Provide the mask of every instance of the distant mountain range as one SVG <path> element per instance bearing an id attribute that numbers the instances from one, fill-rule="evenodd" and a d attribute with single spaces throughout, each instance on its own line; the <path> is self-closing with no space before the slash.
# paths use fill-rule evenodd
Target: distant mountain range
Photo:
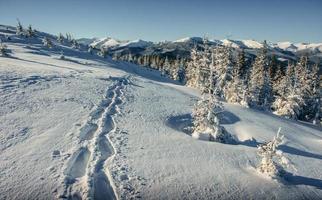
<path id="1" fill-rule="evenodd" d="M 168 56 L 174 58 L 177 56 L 186 57 L 190 55 L 191 48 L 197 45 L 203 44 L 204 40 L 200 37 L 188 37 L 172 41 L 154 42 L 142 40 L 140 39 L 132 41 L 124 40 L 124 41 L 108 37 L 99 39 L 97 38 L 88 39 L 84 38 L 77 40 L 82 44 L 91 46 L 97 49 L 104 48 L 108 49 L 110 54 L 116 53 L 120 55 L 130 54 L 139 55 L 155 55 Z M 269 52 L 277 56 L 280 60 L 295 59 L 302 55 L 308 55 L 311 60 L 316 61 L 322 59 L 322 43 L 298 43 L 284 42 L 272 43 L 268 42 Z M 243 49 L 251 55 L 255 55 L 259 48 L 263 47 L 263 43 L 255 40 L 240 40 L 224 39 L 222 40 L 207 40 L 207 43 L 211 46 L 222 45 L 231 47 L 237 49 Z"/>

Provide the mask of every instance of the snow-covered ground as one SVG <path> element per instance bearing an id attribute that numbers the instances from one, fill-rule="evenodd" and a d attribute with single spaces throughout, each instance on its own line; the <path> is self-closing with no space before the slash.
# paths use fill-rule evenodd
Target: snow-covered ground
<path id="1" fill-rule="evenodd" d="M 193 106 L 199 97 L 198 91 L 178 84 L 173 81 L 160 77 L 159 73 L 135 65 L 104 59 L 60 45 L 53 49 L 47 49 L 37 42 L 16 38 L 6 43 L 11 51 L 10 57 L 0 57 L 0 199 L 62 199 L 66 198 L 101 199 L 129 199 L 133 198 L 150 199 L 322 199 L 322 130 L 311 125 L 284 119 L 270 114 L 225 103 L 223 126 L 240 141 L 236 144 L 232 145 L 197 140 L 191 137 L 187 128 L 191 123 L 191 113 Z M 282 180 L 272 180 L 258 173 L 255 168 L 259 163 L 256 146 L 265 141 L 271 140 L 279 127 L 283 128 L 282 132 L 285 136 L 285 143 L 279 147 L 292 162 L 294 168 L 285 169 L 288 172 Z M 66 52 L 64 61 L 59 58 L 61 48 Z"/>

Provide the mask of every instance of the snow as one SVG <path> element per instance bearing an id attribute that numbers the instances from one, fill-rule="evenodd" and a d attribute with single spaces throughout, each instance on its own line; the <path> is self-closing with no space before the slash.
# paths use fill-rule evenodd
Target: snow
<path id="1" fill-rule="evenodd" d="M 134 40 L 123 44 L 119 46 L 124 47 L 140 47 L 142 48 L 152 45 L 153 43 L 149 41 L 145 41 L 140 39 L 136 40 Z"/>
<path id="2" fill-rule="evenodd" d="M 104 38 L 102 38 L 95 41 L 90 44 L 90 46 L 100 48 L 100 47 L 109 48 L 118 46 L 124 43 L 124 42 L 108 37 Z"/>
<path id="3" fill-rule="evenodd" d="M 187 37 L 173 41 L 176 43 L 180 43 L 191 42 L 189 43 L 194 42 L 201 42 L 204 40 L 200 37 Z"/>
<path id="4" fill-rule="evenodd" d="M 235 48 L 241 48 L 241 45 L 237 44 L 235 41 L 227 39 L 223 39 L 222 41 L 221 39 L 222 45 Z"/>
<path id="5" fill-rule="evenodd" d="M 278 43 L 273 46 L 275 46 L 284 50 L 295 52 L 299 51 L 308 50 L 312 51 L 319 50 L 321 53 L 322 51 L 322 43 L 301 43 L 283 42 L 278 42 Z"/>
<path id="6" fill-rule="evenodd" d="M 200 95 L 197 90 L 180 85 L 176 82 L 161 77 L 159 72 L 149 70 L 132 64 L 106 59 L 54 43 L 54 48 L 48 49 L 41 44 L 41 38 L 32 40 L 13 36 L 13 40 L 5 43 L 11 51 L 10 57 L 0 57 L 0 199 L 52 199 L 56 198 L 113 199 L 129 199 L 133 198 L 152 199 L 322 199 L 322 175 L 321 171 L 322 159 L 322 129 L 315 126 L 281 118 L 272 114 L 225 103 L 224 119 L 221 123 L 228 132 L 238 139 L 237 144 L 224 144 L 193 139 L 189 130 L 191 123 L 191 112 Z M 261 160 L 257 155 L 257 145 L 273 138 L 280 126 L 286 142 L 278 147 L 293 164 L 296 169 L 287 169 L 287 174 L 281 181 L 273 180 L 263 176 L 255 170 Z M 65 60 L 59 59 L 60 50 L 64 50 Z"/>
<path id="7" fill-rule="evenodd" d="M 246 46 L 249 48 L 256 48 L 254 49 L 262 48 L 263 46 L 263 44 L 254 40 L 242 40 L 241 42 Z"/>

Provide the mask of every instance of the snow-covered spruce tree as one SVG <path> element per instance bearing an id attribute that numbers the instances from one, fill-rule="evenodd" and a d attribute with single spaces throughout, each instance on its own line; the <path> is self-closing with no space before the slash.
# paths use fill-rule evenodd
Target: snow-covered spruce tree
<path id="1" fill-rule="evenodd" d="M 225 129 L 225 128 L 220 125 L 220 120 L 222 112 L 224 111 L 222 103 L 218 99 L 213 93 L 215 85 L 213 77 L 215 73 L 215 69 L 214 65 L 210 64 L 209 67 L 210 71 L 209 80 L 209 89 L 202 89 L 202 91 L 207 91 L 207 93 L 203 93 L 202 99 L 198 101 L 194 108 L 192 115 L 194 120 L 193 123 L 194 125 L 193 130 L 192 137 L 204 140 L 214 141 L 224 143 L 230 143 L 234 141 L 232 137 Z"/>
<path id="2" fill-rule="evenodd" d="M 35 35 L 34 29 L 33 31 L 31 24 L 30 26 L 29 24 L 27 31 L 27 36 L 30 37 L 34 37 Z"/>
<path id="3" fill-rule="evenodd" d="M 280 89 L 281 83 L 283 81 L 285 74 L 286 73 L 284 73 L 282 68 L 283 68 L 281 64 L 279 64 L 275 74 L 274 80 L 273 78 L 272 83 L 273 94 L 276 96 L 281 96 L 279 89 Z"/>
<path id="4" fill-rule="evenodd" d="M 20 19 L 17 19 L 17 23 L 18 23 L 16 27 L 16 35 L 24 35 L 24 30 L 22 25 L 19 20 Z"/>
<path id="5" fill-rule="evenodd" d="M 161 74 L 163 76 L 169 76 L 170 73 L 171 65 L 167 56 L 166 57 L 163 64 Z"/>
<path id="6" fill-rule="evenodd" d="M 61 44 L 63 44 L 65 38 L 64 37 L 62 33 L 59 33 L 58 38 L 57 36 L 57 41 Z"/>
<path id="7" fill-rule="evenodd" d="M 319 68 L 318 64 L 314 64 L 311 68 L 308 75 L 309 84 L 309 94 L 308 98 L 306 102 L 306 113 L 305 113 L 308 119 L 312 120 L 313 124 L 320 124 L 321 120 L 321 108 L 322 110 L 321 101 L 321 92 L 319 76 Z"/>
<path id="8" fill-rule="evenodd" d="M 242 105 L 246 107 L 248 107 L 248 100 L 249 102 L 248 95 L 248 88 L 246 83 L 247 73 L 247 66 L 243 49 L 238 55 L 236 64 L 235 64 L 233 68 L 232 79 L 228 84 L 228 86 L 225 92 L 225 97 L 228 102 L 236 103 L 240 103 Z"/>
<path id="9" fill-rule="evenodd" d="M 190 60 L 187 65 L 186 76 L 186 85 L 192 87 L 197 87 L 198 77 L 200 69 L 200 52 L 198 51 L 196 45 L 193 49 L 192 47 L 191 53 Z"/>
<path id="10" fill-rule="evenodd" d="M 199 72 L 197 75 L 197 88 L 201 90 L 203 92 L 208 92 L 208 91 L 210 87 L 210 66 L 212 63 L 212 52 L 208 44 L 208 40 L 204 38 L 203 43 L 203 51 L 200 52 L 201 55 L 200 58 Z"/>
<path id="11" fill-rule="evenodd" d="M 285 171 L 284 172 L 284 167 L 288 167 L 289 166 L 289 162 L 287 158 L 283 155 L 282 151 L 278 150 L 277 151 L 277 147 L 283 143 L 283 139 L 284 137 L 281 133 L 280 135 L 281 128 L 279 128 L 279 129 L 276 136 L 274 137 L 272 141 L 259 145 L 258 146 L 258 154 L 261 158 L 261 161 L 257 169 L 259 172 L 267 175 L 274 178 L 277 177 L 282 176 Z"/>
<path id="12" fill-rule="evenodd" d="M 237 58 L 237 62 L 236 63 L 239 77 L 242 81 L 246 81 L 245 80 L 247 77 L 248 68 L 246 60 L 245 53 L 244 49 L 242 49 L 240 53 L 239 51 Z"/>
<path id="13" fill-rule="evenodd" d="M 226 131 L 220 124 L 220 116 L 223 111 L 223 107 L 221 103 L 212 95 L 208 93 L 205 93 L 200 101 L 197 102 L 193 111 L 194 125 L 192 137 L 199 139 L 204 140 L 214 141 L 224 143 L 228 142 L 232 138 L 226 132 Z"/>
<path id="14" fill-rule="evenodd" d="M 272 80 L 273 81 L 276 75 L 277 71 L 279 67 L 278 66 L 278 62 L 277 57 L 273 54 L 271 57 L 269 64 L 269 69 L 268 69 L 270 80 Z"/>
<path id="15" fill-rule="evenodd" d="M 250 94 L 251 106 L 252 106 L 264 109 L 270 109 L 270 105 L 272 100 L 272 90 L 271 83 L 268 71 L 269 58 L 267 55 L 267 46 L 265 41 L 263 47 L 258 54 L 252 67 L 250 78 Z"/>
<path id="16" fill-rule="evenodd" d="M 274 113 L 278 115 L 293 119 L 298 119 L 301 114 L 305 102 L 301 94 L 301 90 L 298 89 L 296 83 L 299 79 L 296 79 L 296 75 L 294 69 L 295 68 L 293 64 L 289 63 L 289 64 L 287 68 L 286 74 L 280 82 L 277 88 L 278 95 L 273 103 Z"/>
<path id="17" fill-rule="evenodd" d="M 177 57 L 174 63 L 174 64 L 171 69 L 171 78 L 174 80 L 179 80 L 179 72 L 178 74 L 180 65 L 180 60 L 178 56 Z"/>
<path id="18" fill-rule="evenodd" d="M 284 116 L 288 118 L 297 119 L 308 120 L 314 118 L 316 112 L 313 111 L 316 98 L 314 94 L 313 88 L 311 86 L 312 80 L 310 75 L 312 72 L 309 65 L 307 57 L 301 57 L 295 66 L 289 65 L 287 70 L 286 75 L 280 83 L 278 90 L 279 95 L 276 99 L 273 105 L 276 114 Z"/>
<path id="19" fill-rule="evenodd" d="M 225 93 L 228 87 L 229 83 L 232 79 L 233 78 L 232 74 L 233 68 L 232 55 L 231 48 L 223 46 L 218 46 L 216 47 L 215 47 L 213 56 L 214 62 L 213 60 L 215 70 L 216 72 L 215 79 L 215 83 L 214 81 L 215 86 L 214 93 L 220 97 L 223 98 L 225 97 Z"/>
<path id="20" fill-rule="evenodd" d="M 42 41 L 44 46 L 46 46 L 48 48 L 52 48 L 53 46 L 52 42 L 48 37 L 44 37 Z"/>
<path id="21" fill-rule="evenodd" d="M 185 82 L 186 72 L 185 68 L 184 59 L 182 58 L 181 57 L 178 71 L 178 81 L 182 83 L 183 83 Z"/>
<path id="22" fill-rule="evenodd" d="M 236 64 L 233 70 L 233 76 L 232 80 L 228 83 L 228 86 L 225 92 L 225 97 L 228 102 L 237 103 L 241 103 L 243 100 L 243 105 L 249 104 L 247 102 L 246 96 L 247 94 L 246 92 L 245 94 L 247 87 L 244 83 L 244 81 L 240 78 L 240 74 L 239 69 Z"/>

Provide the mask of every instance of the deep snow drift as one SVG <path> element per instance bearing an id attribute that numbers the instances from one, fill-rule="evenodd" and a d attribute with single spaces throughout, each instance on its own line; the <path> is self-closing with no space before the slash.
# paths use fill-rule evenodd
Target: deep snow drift
<path id="1" fill-rule="evenodd" d="M 133 198 L 152 199 L 322 199 L 322 130 L 311 125 L 284 119 L 271 114 L 224 103 L 225 109 L 223 124 L 227 131 L 238 139 L 237 144 L 225 144 L 196 140 L 190 136 L 191 112 L 200 95 L 196 90 L 179 85 L 173 81 L 160 77 L 159 73 L 134 65 L 105 59 L 55 43 L 55 48 L 47 49 L 36 39 L 28 39 L 12 36 L 12 40 L 5 43 L 11 51 L 10 57 L 0 57 L 0 199 L 62 199 L 66 198 L 101 199 L 129 199 Z M 272 180 L 258 173 L 255 169 L 259 162 L 256 145 L 272 139 L 280 126 L 286 142 L 279 147 L 292 162 L 294 168 L 286 169 L 288 173 L 280 180 Z M 64 50 L 65 60 L 59 59 L 60 50 Z M 1 34 L 12 34 L 4 30 Z"/>

